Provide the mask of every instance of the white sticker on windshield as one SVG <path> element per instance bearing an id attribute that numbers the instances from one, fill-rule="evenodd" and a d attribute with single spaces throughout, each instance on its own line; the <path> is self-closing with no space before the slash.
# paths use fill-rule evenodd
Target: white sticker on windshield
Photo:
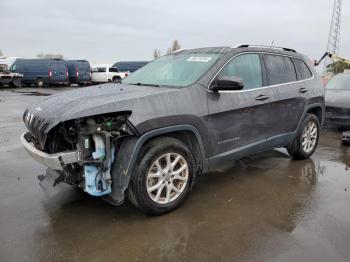
<path id="1" fill-rule="evenodd" d="M 211 57 L 190 57 L 186 60 L 188 61 L 197 62 L 208 62 L 213 58 Z"/>

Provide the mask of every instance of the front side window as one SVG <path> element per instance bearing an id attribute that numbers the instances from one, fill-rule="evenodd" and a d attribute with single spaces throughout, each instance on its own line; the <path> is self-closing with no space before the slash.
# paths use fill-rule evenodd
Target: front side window
<path id="1" fill-rule="evenodd" d="M 285 56 L 277 55 L 272 55 L 266 54 L 268 55 L 264 55 L 268 85 L 272 85 L 283 84 L 293 82 L 297 80 L 295 68 L 291 59 L 291 58 Z"/>
<path id="2" fill-rule="evenodd" d="M 258 54 L 244 54 L 236 57 L 231 60 L 219 74 L 219 76 L 236 76 L 242 78 L 244 85 L 244 89 L 252 89 L 262 87 L 262 74 L 260 58 Z"/>
<path id="3" fill-rule="evenodd" d="M 194 84 L 203 75 L 204 75 L 219 58 L 219 54 L 201 53 L 195 53 L 193 54 L 185 53 L 173 54 L 161 57 L 139 69 L 122 81 L 123 84 L 131 84 L 135 85 L 139 84 L 161 86 L 184 87 Z"/>
<path id="4" fill-rule="evenodd" d="M 98 68 L 94 68 L 93 71 L 93 72 L 98 73 L 102 73 L 106 72 L 106 68 L 104 67 L 96 67 Z"/>

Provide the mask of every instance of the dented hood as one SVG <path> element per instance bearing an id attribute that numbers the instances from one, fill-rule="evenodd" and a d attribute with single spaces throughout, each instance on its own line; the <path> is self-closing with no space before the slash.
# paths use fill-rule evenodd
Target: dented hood
<path id="1" fill-rule="evenodd" d="M 168 94 L 179 90 L 174 88 L 126 85 L 112 83 L 103 85 L 82 88 L 53 95 L 37 103 L 30 105 L 24 114 L 24 121 L 31 133 L 37 137 L 43 145 L 46 139 L 47 133 L 55 126 L 59 123 L 69 120 L 95 115 L 113 112 L 130 111 L 145 111 L 150 103 L 149 99 L 151 96 L 153 101 L 156 96 L 166 96 Z"/>

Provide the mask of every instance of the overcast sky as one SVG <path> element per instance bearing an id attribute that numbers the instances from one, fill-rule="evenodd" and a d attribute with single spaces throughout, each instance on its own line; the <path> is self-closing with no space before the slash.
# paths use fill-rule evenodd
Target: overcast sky
<path id="1" fill-rule="evenodd" d="M 252 0 L 239 1 L 227 0 L 200 0 L 196 1 L 184 0 L 171 1 L 161 0 L 126 1 L 100 0 L 93 1 L 81 0 L 0 0 L 0 48 L 6 56 L 34 57 L 39 53 L 61 53 L 66 58 L 86 58 L 92 63 L 110 63 L 120 60 L 152 60 L 153 49 L 158 48 L 164 54 L 174 39 L 178 39 L 182 47 L 189 48 L 211 46 L 232 46 L 239 43 L 270 44 L 273 40 L 276 45 L 290 47 L 313 58 L 319 58 L 325 51 L 328 37 L 333 0 L 296 0 L 292 1 Z M 350 58 L 350 1 L 343 1 L 342 26 L 340 44 L 340 55 Z"/>

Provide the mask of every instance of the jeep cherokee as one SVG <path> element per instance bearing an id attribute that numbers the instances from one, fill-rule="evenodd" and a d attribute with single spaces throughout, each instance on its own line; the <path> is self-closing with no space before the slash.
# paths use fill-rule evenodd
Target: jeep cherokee
<path id="1" fill-rule="evenodd" d="M 118 84 L 114 83 L 80 89 L 53 95 L 39 103 L 29 106 L 22 117 L 29 131 L 21 136 L 24 147 L 32 157 L 48 167 L 45 177 L 55 184 L 62 182 L 79 186 L 90 195 L 99 196 L 113 205 L 120 205 L 126 198 L 145 213 L 156 215 L 171 211 L 184 202 L 195 182 L 197 175 L 239 158 L 278 147 L 286 147 L 293 159 L 306 159 L 316 150 L 324 114 L 324 89 L 320 78 L 307 58 L 291 49 L 243 45 L 235 48 L 221 47 L 183 50 L 161 57 L 138 70 Z"/>

